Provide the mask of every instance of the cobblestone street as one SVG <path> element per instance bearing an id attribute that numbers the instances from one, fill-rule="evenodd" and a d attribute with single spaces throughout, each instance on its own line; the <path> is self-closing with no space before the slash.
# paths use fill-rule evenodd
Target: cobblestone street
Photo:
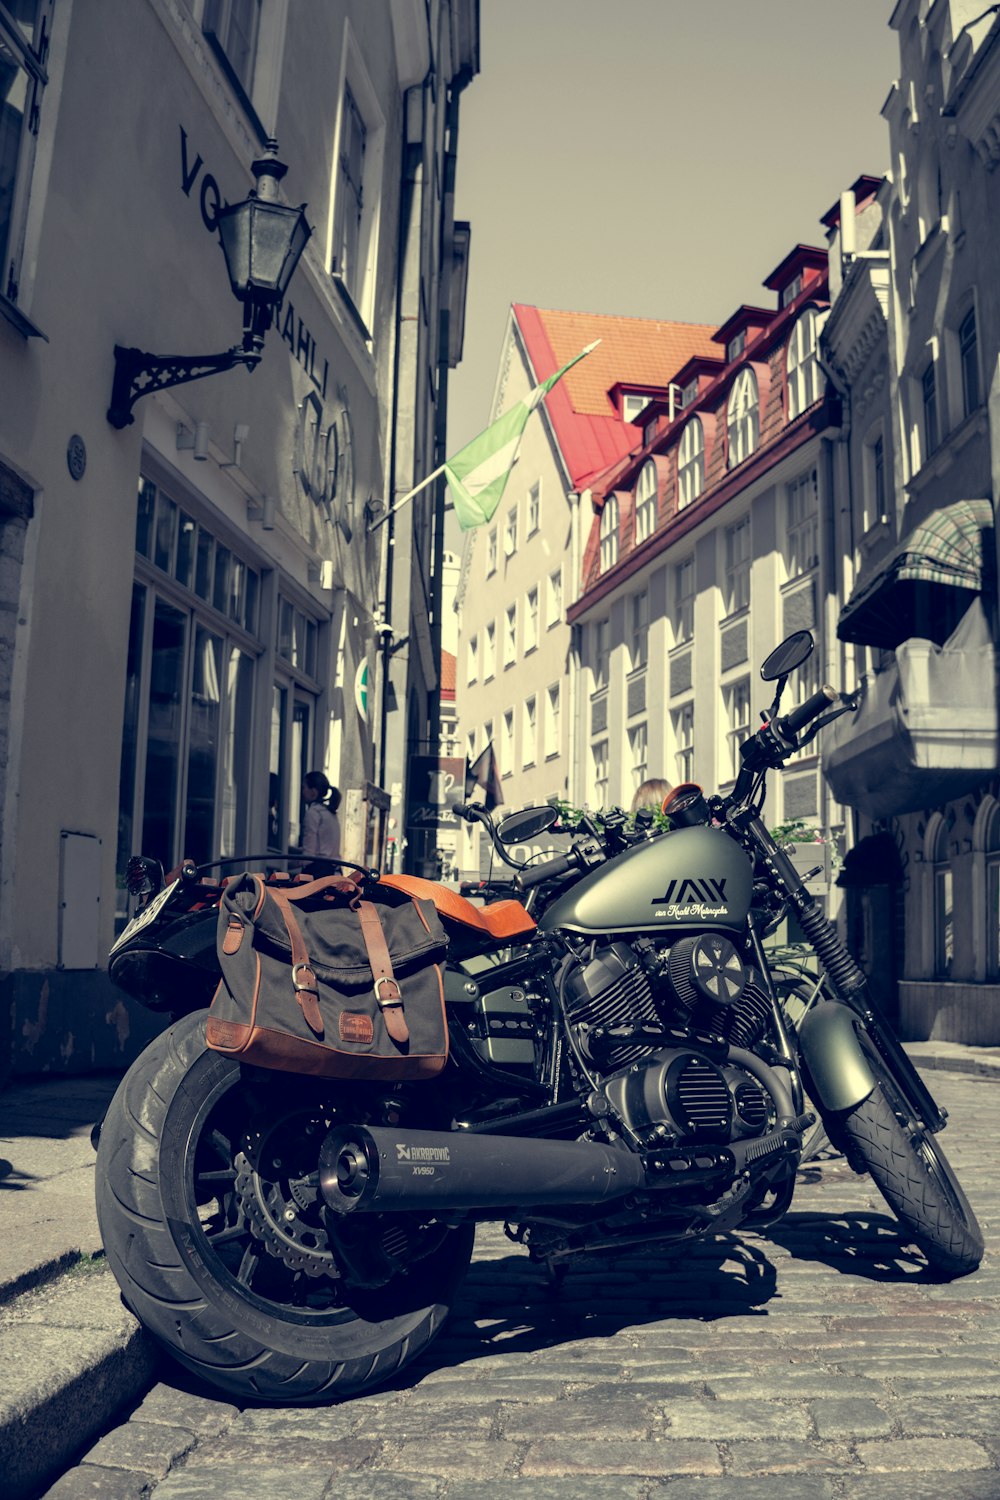
<path id="1" fill-rule="evenodd" d="M 49 1492 L 53 1500 L 122 1500 L 150 1493 L 158 1500 L 274 1500 L 394 1500 L 502 1496 L 688 1500 L 883 1500 L 996 1500 L 1000 1495 L 1000 1197 L 996 1177 L 1000 1090 L 989 1080 L 936 1072 L 931 1086 L 953 1117 L 943 1142 L 985 1230 L 987 1255 L 978 1273 L 951 1283 L 934 1282 L 902 1246 L 876 1189 L 837 1159 L 803 1172 L 792 1210 L 770 1238 L 728 1236 L 675 1263 L 648 1251 L 576 1262 L 558 1293 L 498 1229 L 482 1230 L 463 1298 L 444 1335 L 392 1388 L 336 1406 L 314 1409 L 238 1409 L 184 1387 L 172 1367 L 127 1421 L 102 1438 Z"/>

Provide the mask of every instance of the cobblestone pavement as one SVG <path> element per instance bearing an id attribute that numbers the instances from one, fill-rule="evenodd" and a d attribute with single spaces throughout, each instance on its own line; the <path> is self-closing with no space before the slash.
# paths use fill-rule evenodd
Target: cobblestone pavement
<path id="1" fill-rule="evenodd" d="M 949 1283 L 932 1280 L 902 1244 L 874 1187 L 837 1160 L 803 1171 L 792 1211 L 770 1236 L 728 1236 L 672 1264 L 650 1250 L 576 1263 L 558 1293 L 550 1292 L 540 1271 L 496 1229 L 482 1230 L 464 1296 L 442 1338 L 388 1390 L 323 1409 L 237 1409 L 169 1378 L 154 1388 L 128 1421 L 103 1437 L 48 1493 L 49 1500 L 129 1500 L 147 1494 L 161 1500 L 425 1500 L 523 1496 L 529 1500 L 648 1500 L 896 1500 L 997 1500 L 1000 1495 L 1000 1191 L 996 1182 L 1000 1089 L 990 1080 L 937 1072 L 933 1090 L 953 1116 L 943 1141 L 985 1229 L 988 1255 L 977 1274 Z"/>

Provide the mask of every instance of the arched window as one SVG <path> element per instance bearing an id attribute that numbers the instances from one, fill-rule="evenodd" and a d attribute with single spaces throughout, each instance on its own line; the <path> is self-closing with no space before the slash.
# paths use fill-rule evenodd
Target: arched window
<path id="1" fill-rule="evenodd" d="M 759 402 L 757 382 L 753 370 L 747 365 L 737 375 L 730 394 L 727 411 L 727 468 L 733 469 L 754 453 L 759 439 Z"/>
<path id="2" fill-rule="evenodd" d="M 657 471 L 655 462 L 648 460 L 641 470 L 635 492 L 635 530 L 634 539 L 636 546 L 650 536 L 655 529 L 657 520 Z"/>
<path id="3" fill-rule="evenodd" d="M 600 572 L 605 572 L 615 565 L 618 559 L 619 508 L 616 495 L 612 494 L 607 497 L 601 513 L 599 534 L 600 538 Z"/>
<path id="4" fill-rule="evenodd" d="M 704 487 L 704 429 L 700 418 L 692 417 L 683 429 L 678 452 L 678 510 L 687 506 L 699 497 Z"/>
<path id="5" fill-rule="evenodd" d="M 976 973 L 995 983 L 1000 980 L 1000 804 L 992 797 L 987 797 L 977 814 L 973 842 L 977 866 L 974 876 L 978 889 L 974 891 L 974 914 L 981 891 L 983 919 L 982 926 L 974 935 Z M 975 927 L 980 928 L 979 920 L 974 915 Z"/>
<path id="6" fill-rule="evenodd" d="M 929 822 L 925 836 L 925 860 L 931 872 L 931 902 L 933 945 L 932 973 L 935 977 L 945 979 L 950 976 L 953 954 L 954 924 L 953 876 L 948 851 L 948 824 L 940 814 L 934 814 Z"/>
<path id="7" fill-rule="evenodd" d="M 825 318 L 811 307 L 797 321 L 792 331 L 787 348 L 788 419 L 793 420 L 819 399 L 822 393 L 822 380 L 817 357 L 818 336 Z"/>

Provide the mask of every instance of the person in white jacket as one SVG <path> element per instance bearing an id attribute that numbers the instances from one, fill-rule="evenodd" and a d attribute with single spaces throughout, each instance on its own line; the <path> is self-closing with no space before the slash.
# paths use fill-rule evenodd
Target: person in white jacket
<path id="1" fill-rule="evenodd" d="M 303 779 L 303 800 L 306 805 L 302 822 L 301 851 L 302 855 L 333 859 L 340 858 L 341 833 L 337 812 L 341 799 L 340 791 L 330 784 L 324 773 L 310 770 Z"/>

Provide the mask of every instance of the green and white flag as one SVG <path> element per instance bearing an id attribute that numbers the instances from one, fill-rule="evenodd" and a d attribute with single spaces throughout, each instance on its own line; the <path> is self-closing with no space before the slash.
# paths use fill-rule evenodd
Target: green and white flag
<path id="1" fill-rule="evenodd" d="M 498 507 L 515 461 L 522 436 L 529 417 L 565 373 L 597 346 L 598 340 L 589 345 L 554 374 L 533 389 L 527 396 L 447 461 L 443 466 L 452 495 L 457 520 L 464 531 L 491 521 Z"/>

